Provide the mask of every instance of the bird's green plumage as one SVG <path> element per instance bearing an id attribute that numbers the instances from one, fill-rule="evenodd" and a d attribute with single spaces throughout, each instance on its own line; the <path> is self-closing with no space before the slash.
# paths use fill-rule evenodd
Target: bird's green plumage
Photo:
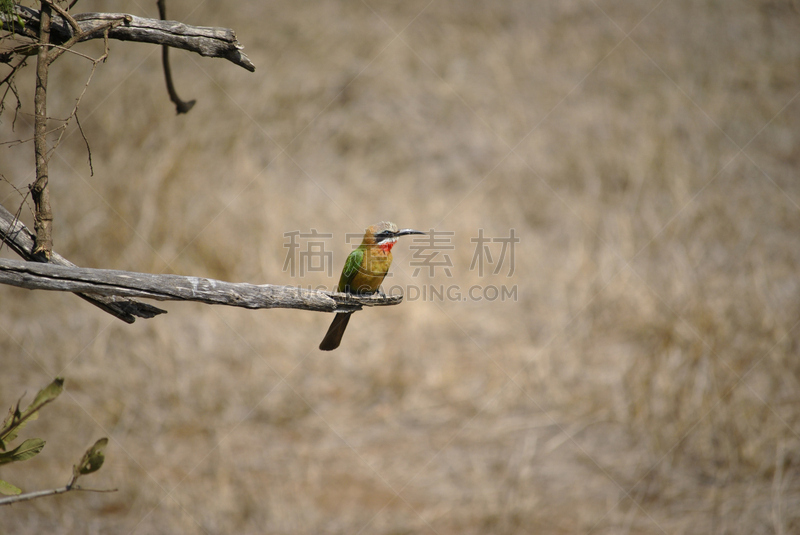
<path id="1" fill-rule="evenodd" d="M 341 275 L 338 287 L 338 292 L 350 292 L 351 288 L 350 287 L 356 275 L 361 268 L 364 260 L 365 248 L 360 247 L 351 252 L 347 259 Z"/>

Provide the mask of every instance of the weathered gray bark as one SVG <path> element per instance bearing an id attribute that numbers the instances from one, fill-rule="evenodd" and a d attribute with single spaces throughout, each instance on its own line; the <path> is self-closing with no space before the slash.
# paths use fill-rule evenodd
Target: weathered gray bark
<path id="1" fill-rule="evenodd" d="M 127 14 L 115 13 L 82 13 L 73 15 L 81 32 L 88 34 L 83 40 L 102 38 L 104 33 L 97 30 L 106 26 L 112 21 L 122 20 L 124 23 L 109 29 L 109 38 L 124 41 L 133 41 L 164 45 L 197 53 L 203 56 L 224 58 L 252 72 L 256 67 L 242 51 L 242 47 L 231 29 L 191 26 L 175 21 L 166 21 L 142 18 Z M 40 20 L 39 11 L 22 6 L 16 6 L 16 11 L 25 23 L 24 28 L 15 20 L 2 19 L 4 29 L 14 29 L 18 34 L 34 36 L 38 32 Z M 63 44 L 73 37 L 75 31 L 65 19 L 54 13 L 51 20 L 51 43 L 56 44 Z"/>
<path id="2" fill-rule="evenodd" d="M 211 279 L 176 275 L 160 275 L 111 270 L 70 267 L 14 260 L 0 259 L 0 283 L 30 289 L 77 292 L 102 295 L 146 298 L 162 300 L 191 301 L 256 309 L 265 308 L 288 308 L 327 312 L 360 310 L 364 306 L 383 306 L 399 304 L 404 297 L 373 295 L 361 296 L 286 286 L 233 283 Z"/>
<path id="3" fill-rule="evenodd" d="M 90 295 L 79 293 L 80 297 L 109 313 L 128 323 L 133 323 L 137 317 L 146 318 L 151 318 L 166 311 L 146 303 L 142 303 L 132 299 L 117 297 L 111 297 L 99 295 Z M 14 251 L 23 258 L 30 261 L 41 258 L 34 255 L 35 237 L 27 228 L 2 206 L 0 206 L 0 241 L 4 242 Z M 53 250 L 49 263 L 69 267 L 76 266 Z"/>

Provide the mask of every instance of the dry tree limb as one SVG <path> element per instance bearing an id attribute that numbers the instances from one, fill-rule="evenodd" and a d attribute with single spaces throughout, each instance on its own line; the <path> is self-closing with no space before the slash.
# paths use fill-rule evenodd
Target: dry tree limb
<path id="1" fill-rule="evenodd" d="M 48 183 L 47 112 L 46 104 L 48 69 L 50 64 L 77 43 L 99 37 L 102 33 L 106 46 L 106 52 L 99 60 L 93 60 L 92 75 L 98 63 L 107 57 L 108 38 L 160 44 L 165 47 L 181 48 L 207 56 L 225 58 L 251 71 L 256 68 L 243 53 L 233 31 L 228 29 L 195 27 L 172 21 L 145 19 L 125 14 L 101 13 L 85 13 L 73 16 L 51 0 L 40 0 L 40 11 L 18 5 L 14 5 L 14 14 L 0 14 L 0 29 L 19 33 L 33 40 L 28 49 L 37 51 L 36 85 L 34 102 L 35 110 L 34 140 L 36 169 L 36 180 L 30 187 L 35 209 L 34 215 L 36 238 L 34 253 L 38 260 L 49 260 L 52 253 L 52 212 L 50 204 Z M 65 120 L 53 150 L 57 147 L 70 120 L 76 116 L 80 97 L 70 116 Z M 4 81 L 13 90 L 11 78 L 7 77 Z M 12 76 L 25 60 L 12 70 Z M 169 81 L 168 62 L 165 66 Z M 171 97 L 177 97 L 172 87 Z"/>
<path id="2" fill-rule="evenodd" d="M 363 296 L 276 285 L 257 285 L 246 283 L 233 283 L 211 279 L 176 275 L 161 275 L 112 270 L 69 267 L 4 259 L 0 259 L 0 284 L 7 284 L 23 288 L 57 291 L 82 292 L 96 294 L 180 301 L 192 301 L 215 305 L 226 305 L 251 309 L 274 308 L 287 308 L 326 312 L 356 311 L 365 306 L 386 306 L 400 304 L 402 296 L 367 295 Z"/>
<path id="3" fill-rule="evenodd" d="M 76 43 L 104 36 L 107 53 L 97 60 L 90 58 L 94 67 L 107 56 L 108 39 L 142 42 L 184 49 L 204 56 L 224 58 L 252 72 L 256 68 L 243 52 L 234 32 L 230 29 L 188 26 L 174 21 L 146 19 L 126 14 L 102 13 L 85 13 L 72 16 L 51 0 L 40 0 L 40 11 L 17 5 L 12 16 L 0 15 L 0 28 L 31 39 L 32 43 L 18 53 L 37 52 L 34 141 L 36 157 L 37 179 L 30 187 L 35 207 L 35 237 L 11 214 L 0 206 L 0 238 L 25 259 L 49 263 L 45 264 L 25 264 L 29 273 L 56 269 L 71 273 L 102 270 L 81 270 L 52 251 L 52 214 L 49 205 L 47 132 L 46 95 L 48 66 Z M 209 302 L 254 308 L 286 307 L 328 311 L 357 310 L 364 306 L 373 306 L 399 303 L 403 298 L 354 298 L 347 296 L 332 297 L 328 294 L 275 286 L 233 285 L 233 292 L 245 290 L 246 298 L 239 296 L 231 301 L 212 295 Z M 201 299 L 154 291 L 142 291 L 122 285 L 113 289 L 79 280 L 69 286 L 74 293 L 126 322 L 133 323 L 136 317 L 152 317 L 165 311 L 123 296 L 139 296 L 157 299 Z M 59 288 L 41 281 L 32 286 L 26 285 L 32 277 L 18 274 L 10 276 L 8 283 L 26 287 L 66 290 L 63 281 Z M 204 281 L 212 285 L 231 285 L 223 282 L 182 277 L 190 286 Z M 77 116 L 77 105 L 64 124 Z M 24 63 L 24 59 L 12 70 L 12 74 Z M 63 129 L 53 149 L 57 146 L 63 134 Z M 251 295 L 254 288 L 261 297 Z M 11 76 L 3 82 L 11 84 Z"/>
<path id="4" fill-rule="evenodd" d="M 166 311 L 149 304 L 126 298 L 78 293 L 78 296 L 127 323 L 134 323 L 136 317 L 147 319 L 166 312 Z M 23 258 L 30 261 L 35 260 L 33 253 L 35 236 L 14 215 L 7 211 L 4 207 L 0 206 L 0 240 L 8 244 L 10 248 Z M 50 264 L 68 267 L 75 267 L 75 265 L 55 252 L 51 253 Z"/>
<path id="5" fill-rule="evenodd" d="M 256 67 L 242 51 L 242 46 L 238 41 L 233 30 L 224 28 L 203 27 L 186 25 L 176 21 L 167 21 L 143 18 L 121 13 L 81 13 L 72 16 L 83 35 L 77 41 L 84 41 L 100 37 L 103 29 L 111 23 L 119 23 L 109 30 L 109 39 L 141 42 L 162 45 L 186 50 L 208 57 L 224 58 L 252 72 Z M 18 21 L 2 19 L 3 27 L 8 30 L 22 30 L 26 36 L 40 28 L 40 11 L 17 5 L 14 12 L 24 21 L 24 28 L 19 26 Z M 62 17 L 56 14 L 51 19 L 51 42 L 55 44 L 65 44 L 79 33 Z"/>

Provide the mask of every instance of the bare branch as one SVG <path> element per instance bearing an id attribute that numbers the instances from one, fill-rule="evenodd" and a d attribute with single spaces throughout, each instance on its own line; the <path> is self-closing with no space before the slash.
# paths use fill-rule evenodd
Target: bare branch
<path id="1" fill-rule="evenodd" d="M 80 133 L 85 145 L 87 151 L 88 157 L 88 161 L 90 172 L 90 176 L 94 176 L 92 158 L 92 154 L 88 139 L 83 129 L 77 114 L 77 107 L 75 110 L 75 117 L 77 128 Z"/>
<path id="2" fill-rule="evenodd" d="M 62 8 L 55 2 L 51 0 L 46 0 L 50 7 L 69 23 L 76 32 L 81 33 L 81 30 L 76 21 L 72 17 L 69 13 Z"/>
<path id="3" fill-rule="evenodd" d="M 102 493 L 113 492 L 117 492 L 118 489 L 87 489 L 70 484 L 66 486 L 54 489 L 50 489 L 9 496 L 0 498 L 0 506 L 6 505 L 48 496 L 52 496 L 66 493 L 72 491 L 97 492 Z"/>
<path id="4" fill-rule="evenodd" d="M 232 29 L 192 26 L 175 21 L 166 21 L 142 18 L 127 14 L 115 13 L 83 13 L 72 16 L 84 35 L 79 41 L 100 38 L 100 32 L 111 23 L 120 23 L 109 32 L 109 38 L 118 40 L 142 42 L 178 48 L 197 53 L 203 56 L 224 58 L 252 72 L 256 68 L 243 51 Z M 60 16 L 56 15 L 52 17 L 52 43 L 64 44 L 77 35 L 73 27 Z M 24 29 L 28 31 L 37 30 L 39 26 L 39 11 L 22 6 L 16 6 L 16 12 L 25 23 Z M 1 18 L 3 27 L 8 30 L 19 27 L 15 17 L 11 17 L 12 21 Z"/>
<path id="5" fill-rule="evenodd" d="M 98 64 L 105 61 L 108 56 L 108 48 L 107 44 L 108 28 L 104 32 L 106 47 L 103 55 L 96 59 L 88 58 L 92 63 L 91 71 L 83 88 L 80 94 L 76 100 L 75 104 L 70 114 L 56 130 L 61 130 L 58 137 L 49 151 L 51 156 L 60 144 L 69 124 L 73 117 L 75 118 L 80 132 L 86 145 L 89 156 L 89 164 L 92 176 L 93 170 L 91 156 L 91 152 L 88 141 L 77 117 L 78 110 L 82 99 L 85 94 L 94 75 Z M 50 61 L 51 63 L 53 58 L 51 54 Z"/>
<path id="6" fill-rule="evenodd" d="M 167 312 L 149 304 L 130 299 L 93 295 L 78 293 L 78 296 L 127 323 L 134 323 L 136 317 L 150 318 Z M 26 227 L 20 222 L 16 216 L 7 211 L 4 207 L 0 206 L 0 239 L 23 258 L 30 261 L 35 259 L 33 254 L 34 242 L 34 237 Z M 50 262 L 52 264 L 70 267 L 74 267 L 75 265 L 54 251 L 51 255 Z"/>
<path id="7" fill-rule="evenodd" d="M 14 128 L 18 112 L 21 107 L 21 102 L 14 83 L 14 78 L 16 74 L 22 67 L 26 65 L 27 57 L 23 56 L 16 65 L 14 65 L 9 73 L 4 79 L 0 81 L 0 86 L 7 85 L 0 99 L 0 114 L 4 111 L 5 105 L 5 100 L 10 90 L 16 99 L 16 103 L 14 115 L 14 119 L 12 122 L 12 131 Z"/>
<path id="8" fill-rule="evenodd" d="M 22 144 L 27 143 L 35 139 L 34 137 L 29 137 L 31 138 L 19 139 L 8 141 L 0 142 L 0 146 L 5 146 L 14 147 Z M 72 115 L 65 118 L 48 117 L 48 121 L 55 121 L 64 123 L 72 119 Z M 54 133 L 59 132 L 65 127 L 63 124 L 46 131 L 47 136 Z M 48 152 L 52 152 L 52 147 Z M 28 113 L 23 115 L 29 115 Z"/>
<path id="9" fill-rule="evenodd" d="M 98 37 L 100 36 L 96 35 L 102 32 L 106 40 L 108 37 L 108 30 L 123 23 L 125 19 L 117 19 L 91 29 L 85 32 L 77 33 L 62 45 L 55 45 L 55 50 L 47 57 L 50 64 L 73 46 L 79 42 Z M 104 54 L 103 59 L 108 55 Z"/>
<path id="10" fill-rule="evenodd" d="M 51 496 L 61 494 L 68 492 L 73 489 L 67 486 L 66 486 L 55 489 L 52 489 L 37 491 L 0 498 L 0 506 L 29 500 L 47 496 Z"/>
<path id="11" fill-rule="evenodd" d="M 169 46 L 162 44 L 162 61 L 166 84 L 171 101 L 176 105 L 176 114 L 188 113 L 195 104 L 197 100 L 184 101 L 179 97 L 174 87 L 169 60 Z M 165 0 L 157 0 L 157 4 L 161 20 L 166 20 L 166 4 Z"/>
<path id="12" fill-rule="evenodd" d="M 326 312 L 349 311 L 359 310 L 364 306 L 384 306 L 400 304 L 402 296 L 367 295 L 363 296 L 286 286 L 233 283 L 211 279 L 176 275 L 160 275 L 111 270 L 68 267 L 13 260 L 0 259 L 0 283 L 30 289 L 77 292 L 117 296 L 148 298 L 159 300 L 192 301 L 209 304 L 242 307 L 251 309 L 272 308 L 287 308 Z"/>
<path id="13" fill-rule="evenodd" d="M 35 151 L 36 179 L 30 188 L 35 207 L 35 220 L 36 244 L 33 254 L 40 255 L 49 260 L 52 249 L 52 226 L 53 216 L 50 205 L 48 179 L 49 179 L 46 136 L 47 126 L 46 102 L 49 61 L 47 46 L 50 40 L 51 11 L 49 5 L 43 0 L 41 6 L 39 37 L 40 46 L 38 50 L 34 104 L 35 110 L 34 143 Z"/>

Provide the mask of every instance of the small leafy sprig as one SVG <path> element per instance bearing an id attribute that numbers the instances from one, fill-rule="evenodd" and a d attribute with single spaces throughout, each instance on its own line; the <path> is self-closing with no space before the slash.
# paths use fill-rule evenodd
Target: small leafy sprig
<path id="1" fill-rule="evenodd" d="M 9 463 L 29 460 L 39 454 L 45 446 L 45 441 L 39 438 L 33 438 L 27 439 L 13 449 L 8 449 L 10 444 L 17 438 L 19 432 L 31 421 L 38 419 L 38 413 L 43 407 L 56 399 L 63 392 L 64 378 L 58 377 L 47 386 L 39 391 L 32 402 L 24 410 L 20 410 L 21 399 L 11 408 L 0 430 L 0 465 Z M 74 490 L 89 490 L 78 487 L 76 483 L 81 476 L 95 472 L 101 468 L 105 459 L 103 450 L 108 444 L 108 438 L 101 438 L 85 452 L 78 464 L 74 465 L 71 479 L 65 487 L 23 494 L 21 489 L 10 483 L 0 479 L 0 493 L 9 497 L 0 499 L 0 505 L 7 504 L 43 496 L 58 494 Z"/>

